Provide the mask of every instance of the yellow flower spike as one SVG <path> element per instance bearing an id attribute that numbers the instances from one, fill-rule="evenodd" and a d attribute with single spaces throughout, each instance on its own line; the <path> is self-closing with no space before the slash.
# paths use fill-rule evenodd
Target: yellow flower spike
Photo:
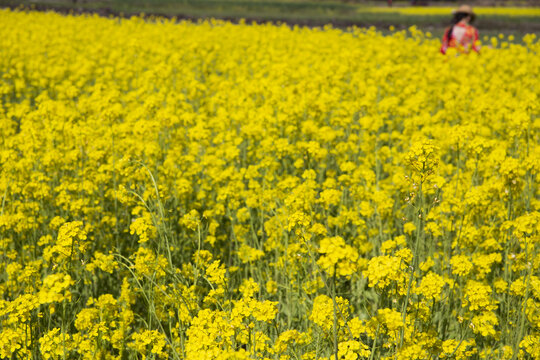
<path id="1" fill-rule="evenodd" d="M 432 272 L 428 272 L 422 279 L 420 284 L 415 290 L 417 294 L 422 295 L 425 299 L 439 301 L 441 298 L 441 293 L 443 290 L 445 283 L 444 279 L 439 275 Z"/>
<path id="2" fill-rule="evenodd" d="M 264 251 L 257 249 L 255 249 L 243 243 L 238 251 L 238 256 L 241 260 L 244 263 L 253 262 L 258 260 L 264 256 Z"/>
<path id="3" fill-rule="evenodd" d="M 44 258 L 48 261 L 53 261 L 57 263 L 71 262 L 75 260 L 85 253 L 89 245 L 89 242 L 87 238 L 87 231 L 85 230 L 81 221 L 75 221 L 73 222 L 64 223 L 60 228 L 58 232 L 58 237 L 54 245 L 47 247 L 44 251 Z"/>
<path id="4" fill-rule="evenodd" d="M 243 296 L 245 298 L 250 298 L 254 296 L 260 290 L 260 286 L 251 278 L 247 279 L 244 279 L 244 280 L 239 289 L 239 291 Z"/>
<path id="5" fill-rule="evenodd" d="M 315 298 L 312 311 L 310 317 L 308 318 L 327 332 L 330 332 L 333 327 L 334 309 L 333 299 L 325 295 L 320 295 Z M 338 322 L 339 326 L 343 326 L 347 320 L 349 312 L 349 302 L 348 300 L 338 296 L 335 300 L 338 307 Z"/>
<path id="6" fill-rule="evenodd" d="M 70 335 L 61 333 L 60 328 L 54 328 L 46 333 L 39 339 L 40 349 L 41 356 L 45 359 L 59 359 L 68 354 L 75 349 L 75 344 L 74 344 Z"/>
<path id="7" fill-rule="evenodd" d="M 139 333 L 136 333 L 132 335 L 133 342 L 129 346 L 142 355 L 146 357 L 150 355 L 154 356 L 163 357 L 166 355 L 165 351 L 167 346 L 165 336 L 157 331 L 155 330 L 146 330 Z"/>
<path id="8" fill-rule="evenodd" d="M 497 301 L 491 298 L 492 290 L 490 286 L 474 280 L 469 280 L 465 287 L 465 295 L 464 300 L 463 307 L 468 307 L 471 311 L 478 310 L 493 310 L 497 308 Z"/>
<path id="9" fill-rule="evenodd" d="M 144 243 L 148 241 L 156 236 L 156 232 L 151 215 L 148 212 L 144 212 L 142 217 L 136 218 L 138 219 L 133 220 L 130 226 L 130 234 L 135 234 L 139 236 L 139 243 Z"/>
<path id="10" fill-rule="evenodd" d="M 367 269 L 363 272 L 364 276 L 368 278 L 370 287 L 375 287 L 382 290 L 394 284 L 398 285 L 398 292 L 401 293 L 406 286 L 407 279 L 406 272 L 407 266 L 400 257 L 392 256 L 378 256 L 380 257 L 375 257 L 370 260 L 367 265 Z"/>
<path id="11" fill-rule="evenodd" d="M 334 237 L 332 238 L 324 238 L 320 244 L 319 253 L 322 254 L 317 263 L 321 268 L 331 276 L 334 276 L 334 268 L 337 275 L 346 277 L 351 275 L 357 271 L 357 263 L 359 256 L 357 251 L 349 245 L 346 245 L 344 240 L 340 237 Z"/>
<path id="12" fill-rule="evenodd" d="M 76 282 L 70 277 L 72 276 L 66 274 L 56 273 L 57 274 L 52 274 L 46 277 L 43 282 L 43 285 L 38 295 L 40 304 L 47 304 L 57 302 L 61 302 L 65 300 L 71 300 L 71 293 L 68 289 Z"/>
<path id="13" fill-rule="evenodd" d="M 273 280 L 268 280 L 266 284 L 266 289 L 269 294 L 276 294 L 278 289 L 277 282 Z"/>
<path id="14" fill-rule="evenodd" d="M 426 141 L 414 143 L 405 157 L 405 161 L 413 170 L 416 173 L 420 176 L 419 181 L 423 183 L 429 176 L 433 174 L 439 163 L 439 159 L 437 153 L 440 148 L 436 147 L 431 139 Z"/>

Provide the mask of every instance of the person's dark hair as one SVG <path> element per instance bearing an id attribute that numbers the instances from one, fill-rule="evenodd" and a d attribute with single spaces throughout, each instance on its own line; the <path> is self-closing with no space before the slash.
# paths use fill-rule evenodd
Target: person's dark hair
<path id="1" fill-rule="evenodd" d="M 449 30 L 447 34 L 447 41 L 450 41 L 453 29 L 455 25 L 468 16 L 470 16 L 470 21 L 468 22 L 472 23 L 474 20 L 474 14 L 472 14 L 464 12 L 457 12 L 453 14 L 452 23 Z"/>

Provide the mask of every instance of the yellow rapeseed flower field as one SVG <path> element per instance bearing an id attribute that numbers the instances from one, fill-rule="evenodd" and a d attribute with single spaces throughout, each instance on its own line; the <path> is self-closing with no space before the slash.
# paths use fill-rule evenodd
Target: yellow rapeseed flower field
<path id="1" fill-rule="evenodd" d="M 0 330 L 0 359 L 282 359 L 540 359 L 540 45 L 534 35 L 526 35 L 520 45 L 493 37 L 478 53 L 440 55 L 438 41 L 414 28 L 384 36 L 373 29 L 306 28 L 211 21 L 191 22 L 140 18 L 122 19 L 2 10 L 0 14 Z"/>

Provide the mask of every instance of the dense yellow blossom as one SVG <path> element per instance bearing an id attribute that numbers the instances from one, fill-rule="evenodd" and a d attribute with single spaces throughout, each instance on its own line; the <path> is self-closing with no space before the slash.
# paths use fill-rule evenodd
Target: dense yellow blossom
<path id="1" fill-rule="evenodd" d="M 165 357 L 166 355 L 165 351 L 166 343 L 165 336 L 159 332 L 155 330 L 144 330 L 143 332 L 132 334 L 133 343 L 129 344 L 132 348 L 142 355 L 142 358 L 145 359 L 149 357 L 153 358 L 158 357 Z"/>
<path id="2" fill-rule="evenodd" d="M 70 286 L 75 283 L 71 276 L 59 273 L 49 275 L 43 280 L 43 284 L 40 290 L 38 295 L 39 303 L 44 304 L 55 302 L 60 302 L 64 300 L 71 300 L 71 293 L 69 290 Z"/>
<path id="3" fill-rule="evenodd" d="M 436 301 L 440 300 L 442 291 L 447 282 L 443 277 L 433 272 L 429 272 L 422 278 L 421 283 L 416 289 L 417 293 L 422 296 L 429 300 L 436 300 Z"/>
<path id="4" fill-rule="evenodd" d="M 62 359 L 67 357 L 70 353 L 73 348 L 73 344 L 70 335 L 62 333 L 59 328 L 54 328 L 43 335 L 39 340 L 41 356 L 45 359 Z"/>
<path id="5" fill-rule="evenodd" d="M 479 54 L 441 56 L 438 42 L 414 27 L 384 35 L 374 29 L 309 28 L 212 20 L 192 22 L 154 17 L 107 18 L 90 15 L 77 16 L 0 9 L 0 203 L 0 358 L 62 359 L 265 359 L 540 359 L 540 145 L 540 45 L 534 33 L 513 41 L 507 37 L 487 39 Z M 435 13 L 449 8 L 380 9 L 380 11 Z M 479 14 L 497 13 L 500 9 L 478 8 Z M 532 9 L 509 8 L 515 15 Z"/>
<path id="6" fill-rule="evenodd" d="M 309 318 L 316 324 L 326 331 L 330 331 L 334 326 L 334 306 L 333 299 L 325 295 L 319 295 L 314 300 L 312 312 Z M 347 300 L 340 297 L 336 297 L 335 300 L 336 305 L 335 312 L 336 323 L 340 326 L 343 326 L 347 320 L 349 313 L 349 304 Z"/>
<path id="7" fill-rule="evenodd" d="M 401 291 L 406 281 L 406 274 L 407 266 L 400 257 L 394 256 L 385 256 L 376 257 L 370 260 L 367 266 L 367 270 L 363 273 L 369 280 L 369 286 L 383 289 L 391 285 L 396 284 Z"/>
<path id="8" fill-rule="evenodd" d="M 498 306 L 496 304 L 497 302 L 491 298 L 491 294 L 492 290 L 490 286 L 481 283 L 473 280 L 469 280 L 466 285 L 464 289 L 465 297 L 463 306 L 468 306 L 470 310 L 487 310 L 494 309 Z"/>
<path id="9" fill-rule="evenodd" d="M 349 276 L 356 272 L 357 269 L 358 251 L 349 245 L 346 245 L 344 240 L 340 237 L 335 237 L 333 238 L 325 238 L 321 240 L 319 251 L 322 254 L 317 263 L 320 267 L 330 275 L 334 275 L 334 271 L 339 276 Z"/>

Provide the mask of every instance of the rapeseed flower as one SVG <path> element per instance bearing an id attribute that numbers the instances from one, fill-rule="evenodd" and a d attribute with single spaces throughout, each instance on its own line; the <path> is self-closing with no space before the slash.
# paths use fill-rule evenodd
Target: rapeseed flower
<path id="1" fill-rule="evenodd" d="M 533 33 L 514 43 L 509 36 L 485 38 L 481 56 L 439 56 L 439 43 L 415 27 L 385 35 L 375 29 L 293 28 L 284 25 L 233 23 L 219 20 L 181 21 L 153 17 L 109 18 L 23 11 L 0 10 L 0 186 L 0 358 L 42 358 L 301 359 L 425 359 L 539 358 L 540 240 L 539 159 L 539 42 Z M 398 11 L 438 12 L 430 8 Z"/>

